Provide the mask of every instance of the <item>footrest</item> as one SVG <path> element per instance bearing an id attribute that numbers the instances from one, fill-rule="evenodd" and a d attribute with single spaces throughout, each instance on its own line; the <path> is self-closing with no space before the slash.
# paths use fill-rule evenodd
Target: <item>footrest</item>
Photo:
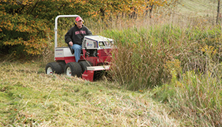
<path id="1" fill-rule="evenodd" d="M 110 65 L 106 65 L 104 66 L 93 66 L 87 67 L 87 70 L 99 71 L 102 70 L 109 70 L 110 69 Z"/>
<path id="2" fill-rule="evenodd" d="M 94 71 L 95 71 L 109 70 L 110 69 L 110 65 L 105 65 L 107 66 L 93 66 L 87 67 L 87 69 L 82 75 L 82 79 L 90 81 L 93 81 L 94 75 Z"/>

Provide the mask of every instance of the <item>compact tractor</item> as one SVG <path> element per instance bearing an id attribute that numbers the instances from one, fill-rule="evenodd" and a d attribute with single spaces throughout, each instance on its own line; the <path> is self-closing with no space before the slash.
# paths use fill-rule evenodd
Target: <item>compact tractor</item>
<path id="1" fill-rule="evenodd" d="M 64 73 L 69 76 L 73 76 L 82 77 L 82 79 L 90 81 L 93 81 L 95 77 L 95 73 L 98 72 L 105 71 L 110 69 L 110 65 L 109 64 L 111 60 L 111 49 L 114 42 L 113 39 L 108 38 L 101 36 L 97 36 L 93 35 L 89 36 L 85 36 L 82 43 L 82 51 L 80 59 L 77 63 L 75 60 L 75 56 L 72 53 L 71 49 L 69 46 L 65 47 L 57 47 L 57 24 L 58 18 L 63 17 L 72 17 L 74 18 L 79 16 L 77 15 L 60 15 L 55 18 L 55 30 L 54 28 L 55 34 L 55 47 L 54 58 L 55 62 L 51 62 L 46 65 L 45 70 L 46 74 L 54 74 L 52 73 L 60 74 Z"/>

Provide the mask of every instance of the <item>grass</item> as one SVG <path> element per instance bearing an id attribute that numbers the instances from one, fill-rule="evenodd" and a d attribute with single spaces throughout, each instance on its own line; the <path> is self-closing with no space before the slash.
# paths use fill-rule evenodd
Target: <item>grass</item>
<path id="1" fill-rule="evenodd" d="M 93 82 L 84 81 L 81 79 L 74 77 L 68 77 L 64 75 L 47 75 L 43 73 L 44 68 L 40 67 L 41 64 L 37 62 L 28 63 L 10 62 L 12 63 L 2 62 L 0 68 L 1 72 L 0 89 L 0 126 L 177 126 L 179 123 L 173 118 L 168 115 L 171 110 L 162 104 L 156 102 L 149 98 L 150 94 L 148 91 L 129 91 L 122 88 L 114 82 L 101 81 Z"/>

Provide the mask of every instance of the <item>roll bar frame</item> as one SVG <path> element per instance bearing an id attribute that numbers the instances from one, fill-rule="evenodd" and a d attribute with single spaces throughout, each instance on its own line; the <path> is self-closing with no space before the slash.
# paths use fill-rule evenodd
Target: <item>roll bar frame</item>
<path id="1" fill-rule="evenodd" d="M 55 34 L 55 41 L 54 39 L 55 45 L 54 43 L 55 46 L 55 50 L 57 46 L 57 30 L 58 32 L 57 28 L 58 24 L 58 19 L 61 17 L 77 17 L 80 15 L 58 15 L 55 19 L 55 26 L 54 30 Z"/>

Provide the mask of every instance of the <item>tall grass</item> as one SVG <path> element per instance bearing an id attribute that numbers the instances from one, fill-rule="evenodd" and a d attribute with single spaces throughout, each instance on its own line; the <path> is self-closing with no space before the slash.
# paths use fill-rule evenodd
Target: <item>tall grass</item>
<path id="1" fill-rule="evenodd" d="M 155 88 L 152 90 L 153 94 L 153 98 L 154 98 L 162 102 L 167 102 L 172 108 L 172 113 L 175 113 L 181 117 L 185 119 L 184 125 L 188 126 L 192 125 L 197 126 L 222 126 L 222 87 L 221 76 L 222 69 L 221 62 L 215 61 L 216 50 L 211 46 L 205 46 L 200 50 L 204 52 L 205 58 L 205 68 L 204 72 L 198 72 L 194 70 L 184 72 L 180 71 L 182 70 L 181 62 L 178 60 L 171 61 L 166 64 L 165 68 L 168 68 L 172 77 L 170 82 L 163 85 Z M 176 77 L 179 72 L 181 74 L 179 79 Z"/>
<path id="2" fill-rule="evenodd" d="M 222 89 L 221 91 L 222 86 L 221 81 L 217 81 L 219 80 L 215 77 L 212 77 L 210 73 L 204 74 L 196 74 L 192 71 L 188 71 L 182 75 L 182 77 L 179 81 L 175 78 L 176 76 L 174 75 L 171 82 L 169 84 L 165 84 L 161 87 L 156 87 L 153 91 L 153 97 L 162 102 L 168 102 L 168 103 L 172 108 L 172 113 L 175 113 L 181 117 L 183 117 L 185 122 L 184 125 L 189 126 L 222 126 L 222 99 L 221 101 L 222 95 Z M 221 70 L 221 66 L 220 64 L 220 68 Z"/>
<path id="3" fill-rule="evenodd" d="M 170 75 L 168 70 L 164 69 L 166 62 L 175 59 L 180 59 L 183 72 L 194 69 L 197 72 L 204 72 L 206 69 L 206 57 L 207 57 L 201 49 L 206 45 L 215 47 L 213 48 L 218 51 L 219 47 L 220 49 L 221 31 L 220 27 L 214 27 L 208 28 L 199 26 L 192 28 L 169 24 L 163 25 L 158 25 L 150 27 L 149 29 L 145 28 L 137 28 L 135 27 L 124 30 L 107 30 L 105 34 L 110 37 L 116 40 L 117 51 L 116 49 L 113 56 L 112 67 L 112 71 L 115 80 L 116 80 L 128 88 L 134 90 L 152 87 L 163 83 L 169 80 Z M 222 55 L 218 52 L 217 53 L 213 60 L 218 61 Z"/>
<path id="4" fill-rule="evenodd" d="M 120 31 L 115 33 L 111 31 L 108 35 L 112 35 L 117 36 L 113 38 L 118 38 L 117 45 L 117 51 L 114 55 L 112 63 L 113 66 L 112 71 L 115 75 L 115 79 L 130 89 L 134 89 L 145 88 L 153 84 L 157 84 L 161 83 L 161 78 L 164 77 L 163 70 L 161 66 L 164 61 L 165 60 L 169 59 L 169 55 L 165 54 L 166 52 L 167 54 L 168 47 L 166 47 L 157 41 L 153 42 L 152 43 L 151 35 L 156 33 L 149 33 L 146 29 L 142 29 L 140 30 L 136 28 L 132 28 L 134 29 L 129 29 L 124 31 Z"/>

